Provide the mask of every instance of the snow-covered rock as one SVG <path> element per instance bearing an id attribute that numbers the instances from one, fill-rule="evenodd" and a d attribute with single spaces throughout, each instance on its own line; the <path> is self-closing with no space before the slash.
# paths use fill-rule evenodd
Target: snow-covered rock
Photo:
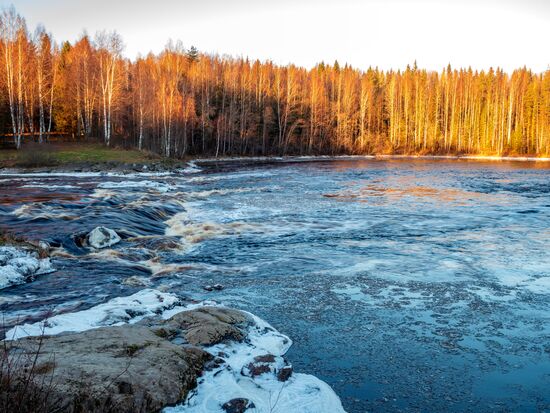
<path id="1" fill-rule="evenodd" d="M 40 259 L 37 253 L 10 246 L 0 247 L 0 289 L 6 288 L 11 286 L 33 281 L 36 276 L 54 271 L 51 265 L 49 258 Z"/>
<path id="2" fill-rule="evenodd" d="M 99 249 L 109 247 L 121 241 L 121 239 L 117 233 L 113 230 L 102 226 L 98 226 L 89 233 L 87 237 L 88 244 L 94 248 Z"/>
<path id="3" fill-rule="evenodd" d="M 202 348 L 216 357 L 214 366 L 203 373 L 199 379 L 197 387 L 190 392 L 186 400 L 177 406 L 165 408 L 162 413 L 226 413 L 232 411 L 244 411 L 252 413 L 346 413 L 339 398 L 329 385 L 312 375 L 292 372 L 291 367 L 283 357 L 292 344 L 290 338 L 280 333 L 266 322 L 250 313 L 242 311 L 251 321 L 247 329 L 246 339 L 242 341 L 231 340 Z M 229 410 L 241 406 L 247 410 Z"/>
<path id="4" fill-rule="evenodd" d="M 65 332 L 79 332 L 102 327 L 136 323 L 146 317 L 161 314 L 168 310 L 179 312 L 186 308 L 176 295 L 151 289 L 144 289 L 130 296 L 114 298 L 107 302 L 79 312 L 59 314 L 52 317 L 43 322 L 19 325 L 6 332 L 6 338 L 13 340 L 29 336 L 38 336 L 42 334 L 53 335 Z"/>
<path id="5" fill-rule="evenodd" d="M 198 384 L 180 404 L 162 409 L 164 413 L 227 413 L 232 407 L 246 407 L 252 413 L 343 413 L 344 409 L 338 397 L 327 383 L 311 375 L 294 372 L 284 356 L 292 344 L 290 338 L 280 333 L 266 322 L 250 313 L 221 307 L 212 302 L 185 305 L 176 295 L 151 289 L 146 289 L 127 297 L 119 297 L 84 311 L 57 315 L 43 322 L 19 326 L 5 333 L 8 339 L 19 339 L 26 336 L 53 335 L 65 332 L 79 332 L 106 326 L 121 326 L 127 324 L 136 324 L 138 334 L 145 327 L 155 330 L 155 337 L 164 337 L 174 343 L 182 341 L 198 348 L 211 354 L 211 361 L 197 380 Z M 149 322 L 145 317 L 154 316 Z"/>

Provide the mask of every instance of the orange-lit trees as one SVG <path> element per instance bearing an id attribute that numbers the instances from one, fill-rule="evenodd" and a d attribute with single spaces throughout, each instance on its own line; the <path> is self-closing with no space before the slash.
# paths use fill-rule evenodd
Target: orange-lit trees
<path id="1" fill-rule="evenodd" d="M 196 48 L 186 49 L 179 43 L 169 43 L 163 52 L 133 61 L 122 59 L 122 39 L 115 33 L 99 33 L 92 43 L 86 34 L 73 44 L 64 41 L 58 49 L 42 27 L 30 40 L 23 20 L 12 8 L 3 11 L 0 27 L 1 74 L 0 93 L 4 100 L 0 120 L 8 125 L 18 146 L 24 133 L 39 130 L 39 141 L 51 130 L 85 136 L 102 136 L 108 145 L 112 138 L 134 143 L 138 147 L 177 157 L 192 154 L 215 155 L 381 153 L 448 153 L 534 155 L 550 155 L 550 72 L 534 73 L 525 68 L 507 74 L 499 68 L 486 71 L 446 68 L 439 73 L 420 69 L 414 64 L 404 70 L 383 71 L 376 68 L 361 71 L 346 65 L 322 63 L 309 70 L 292 65 L 282 66 L 273 63 L 199 53 Z"/>
<path id="2" fill-rule="evenodd" d="M 116 67 L 121 65 L 120 61 L 123 45 L 121 37 L 115 32 L 108 33 L 103 31 L 98 33 L 95 41 L 97 48 L 98 61 L 102 108 L 101 107 L 104 139 L 107 146 L 110 145 L 112 129 L 112 115 L 113 109 L 118 91 L 120 74 Z"/>

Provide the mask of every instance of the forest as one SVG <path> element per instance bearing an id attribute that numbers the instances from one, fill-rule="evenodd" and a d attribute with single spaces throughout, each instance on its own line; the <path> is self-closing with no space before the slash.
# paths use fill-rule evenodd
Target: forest
<path id="1" fill-rule="evenodd" d="M 0 138 L 13 140 L 18 148 L 29 138 L 45 143 L 52 134 L 66 134 L 78 140 L 101 139 L 107 145 L 118 145 L 152 151 L 167 157 L 251 155 L 362 154 L 461 154 L 549 156 L 550 152 L 550 71 L 535 73 L 524 67 L 509 73 L 497 68 L 484 71 L 446 67 L 439 72 L 422 70 L 414 62 L 404 70 L 381 70 L 375 67 L 361 70 L 336 62 L 331 64 L 321 63 L 310 69 L 292 65 L 282 66 L 270 62 L 201 53 L 195 48 L 184 48 L 181 42 L 169 41 L 161 53 L 129 59 L 123 56 L 123 39 L 115 32 L 101 32 L 92 37 L 85 33 L 77 41 L 56 43 L 43 26 L 29 32 L 23 17 L 12 7 L 3 10 L 0 25 Z"/>

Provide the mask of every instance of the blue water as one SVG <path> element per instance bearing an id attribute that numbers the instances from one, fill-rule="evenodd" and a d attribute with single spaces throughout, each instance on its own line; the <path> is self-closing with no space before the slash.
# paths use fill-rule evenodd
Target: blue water
<path id="1" fill-rule="evenodd" d="M 348 412 L 432 412 L 439 411 L 550 412 L 550 169 L 543 163 L 500 162 L 340 160 L 334 161 L 285 163 L 206 163 L 198 174 L 179 173 L 162 176 L 50 176 L 0 176 L 0 227 L 37 239 L 45 239 L 58 248 L 52 260 L 58 271 L 40 277 L 34 282 L 0 291 L 0 308 L 9 324 L 42 319 L 49 314 L 86 308 L 116 296 L 130 294 L 146 286 L 128 285 L 127 278 L 138 275 L 145 284 L 194 299 L 212 299 L 253 312 L 295 340 L 288 356 L 297 371 L 312 373 L 332 385 Z M 114 247 L 117 255 L 94 255 L 75 243 L 74 235 L 98 225 L 104 225 L 119 231 L 125 240 Z M 160 248 L 159 243 L 170 240 L 180 244 L 179 250 Z M 222 283 L 224 291 L 206 292 L 204 285 Z"/>

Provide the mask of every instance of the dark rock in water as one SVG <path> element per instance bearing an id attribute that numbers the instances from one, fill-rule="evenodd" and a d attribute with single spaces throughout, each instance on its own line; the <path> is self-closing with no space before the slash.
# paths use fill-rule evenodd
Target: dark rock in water
<path id="1" fill-rule="evenodd" d="M 293 372 L 292 366 L 287 361 L 284 357 L 277 356 L 277 357 L 271 354 L 267 354 L 254 357 L 253 361 L 243 367 L 241 370 L 242 375 L 254 378 L 263 374 L 270 373 L 274 374 L 278 380 L 283 382 L 288 380 L 291 376 Z"/>
<path id="2" fill-rule="evenodd" d="M 210 292 L 216 290 L 216 291 L 220 291 L 224 289 L 223 285 L 219 284 L 215 284 L 213 285 L 207 285 L 203 287 L 203 289 Z"/>
<path id="3" fill-rule="evenodd" d="M 285 366 L 278 371 L 277 375 L 277 379 L 282 382 L 284 382 L 288 380 L 291 376 L 293 372 L 293 370 L 292 366 Z"/>
<path id="4" fill-rule="evenodd" d="M 210 361 L 205 365 L 204 369 L 208 371 L 215 370 L 222 366 L 224 363 L 225 365 L 225 361 L 224 359 L 219 357 L 215 357 L 214 359 Z"/>
<path id="5" fill-rule="evenodd" d="M 256 356 L 254 359 L 255 362 L 271 363 L 275 362 L 275 356 L 271 354 L 265 354 L 267 355 Z"/>
<path id="6" fill-rule="evenodd" d="M 54 336 L 29 337 L 14 341 L 6 341 L 0 350 L 0 357 L 16 358 L 23 354 L 33 354 L 32 349 L 40 348 L 36 363 L 36 374 L 29 386 L 39 388 L 45 383 L 52 382 L 48 411 L 97 413 L 104 412 L 118 413 L 127 412 L 156 412 L 169 405 L 173 405 L 184 399 L 190 389 L 195 388 L 197 379 L 205 367 L 212 363 L 222 365 L 224 360 L 215 358 L 200 347 L 214 344 L 227 340 L 244 340 L 245 330 L 252 321 L 240 311 L 214 307 L 203 307 L 199 309 L 181 312 L 166 320 L 153 318 L 145 319 L 136 324 L 99 328 L 78 333 L 67 333 Z M 247 403 L 228 403 L 228 409 L 243 409 L 225 411 L 238 412 L 251 406 Z M 177 344 L 177 337 L 183 337 L 188 344 L 184 345 Z M 0 389 L 0 401 L 5 397 L 1 392 L 7 390 L 3 385 Z M 21 368 L 18 374 L 27 374 Z"/>
<path id="7" fill-rule="evenodd" d="M 254 403 L 247 399 L 243 398 L 237 398 L 229 401 L 223 404 L 222 407 L 223 410 L 228 413 L 243 413 L 249 409 L 255 408 Z"/>
<path id="8" fill-rule="evenodd" d="M 76 246 L 81 247 L 86 247 L 87 245 L 87 234 L 85 233 L 78 233 L 74 235 L 73 234 L 73 239 Z M 62 242 L 58 242 L 58 246 L 62 246 Z"/>
<path id="9" fill-rule="evenodd" d="M 269 373 L 272 371 L 271 368 L 269 364 L 261 363 L 250 363 L 242 369 L 241 374 L 242 374 L 249 377 L 253 377 L 253 378 L 261 375 L 265 373 Z"/>

